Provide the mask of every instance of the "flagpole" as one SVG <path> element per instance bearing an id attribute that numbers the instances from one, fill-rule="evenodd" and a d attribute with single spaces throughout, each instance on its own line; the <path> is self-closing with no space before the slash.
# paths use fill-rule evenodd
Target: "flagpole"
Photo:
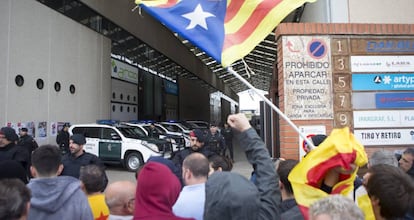
<path id="1" fill-rule="evenodd" d="M 313 143 L 301 132 L 300 131 L 297 127 L 283 112 L 268 99 L 254 87 L 245 79 L 232 69 L 232 67 L 227 67 L 228 72 L 230 72 L 232 74 L 241 81 L 248 87 L 252 90 L 265 102 L 275 111 L 295 130 L 306 142 L 311 149 L 314 149 L 315 147 Z"/>

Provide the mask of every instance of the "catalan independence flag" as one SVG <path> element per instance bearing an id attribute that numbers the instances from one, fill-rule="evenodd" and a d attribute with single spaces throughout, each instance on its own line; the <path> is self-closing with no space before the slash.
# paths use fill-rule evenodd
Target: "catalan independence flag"
<path id="1" fill-rule="evenodd" d="M 136 0 L 135 2 L 143 9 L 162 23 L 171 30 L 189 41 L 195 46 L 199 48 L 219 62 L 225 67 L 230 65 L 237 60 L 242 58 L 249 53 L 258 44 L 292 11 L 307 2 L 313 2 L 317 0 Z"/>
<path id="2" fill-rule="evenodd" d="M 329 195 L 320 189 L 321 184 L 327 172 L 333 168 L 339 168 L 344 171 L 351 170 L 351 164 L 355 164 L 357 168 L 349 174 L 340 174 L 338 183 L 333 188 L 331 194 L 340 194 L 352 198 L 353 190 L 354 189 L 353 184 L 359 167 L 363 166 L 368 162 L 368 158 L 364 148 L 349 130 L 348 128 L 344 128 L 340 129 L 334 129 L 328 137 L 316 148 L 309 153 L 291 172 L 288 178 L 291 183 L 297 203 L 305 218 L 308 219 L 308 209 L 311 204 L 316 201 Z"/>

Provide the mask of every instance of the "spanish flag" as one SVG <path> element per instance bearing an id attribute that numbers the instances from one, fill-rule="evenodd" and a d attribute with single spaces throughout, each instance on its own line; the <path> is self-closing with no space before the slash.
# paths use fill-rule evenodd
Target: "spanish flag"
<path id="1" fill-rule="evenodd" d="M 249 53 L 290 13 L 295 9 L 307 2 L 314 2 L 317 0 L 136 0 L 135 2 L 143 9 L 162 23 L 168 28 L 190 42 L 220 63 L 225 67 L 229 66 L 237 60 L 242 58 Z"/>
<path id="2" fill-rule="evenodd" d="M 351 164 L 355 164 L 357 168 L 349 174 L 340 174 L 338 183 L 333 188 L 331 194 L 340 194 L 352 198 L 353 190 L 354 189 L 353 184 L 359 167 L 364 166 L 368 161 L 367 155 L 364 148 L 349 130 L 349 128 L 344 128 L 342 129 L 334 129 L 328 137 L 316 148 L 309 153 L 291 172 L 288 178 L 291 183 L 297 203 L 305 218 L 308 219 L 308 207 L 314 202 L 328 195 L 328 194 L 320 189 L 322 183 L 327 172 L 331 169 L 338 167 L 343 170 L 352 170 Z"/>

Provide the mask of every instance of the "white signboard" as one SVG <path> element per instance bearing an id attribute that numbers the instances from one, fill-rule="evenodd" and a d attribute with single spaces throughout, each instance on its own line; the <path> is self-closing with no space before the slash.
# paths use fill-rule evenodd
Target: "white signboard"
<path id="1" fill-rule="evenodd" d="M 131 82 L 137 84 L 138 84 L 138 67 L 135 67 L 125 63 L 119 61 L 114 59 L 111 59 L 111 76 L 115 78 Z"/>
<path id="2" fill-rule="evenodd" d="M 284 89 L 284 95 L 285 113 L 290 119 L 295 120 L 333 119 L 332 84 L 332 74 L 330 48 L 330 38 L 326 36 L 315 37 L 307 36 L 283 36 L 282 40 L 283 48 Z"/>
<path id="3" fill-rule="evenodd" d="M 365 146 L 370 146 L 393 145 L 414 145 L 414 128 L 410 129 L 383 129 L 361 130 L 354 130 L 354 134 L 357 139 Z"/>
<path id="4" fill-rule="evenodd" d="M 351 71 L 354 72 L 412 72 L 414 68 L 414 56 L 351 56 Z"/>
<path id="5" fill-rule="evenodd" d="M 414 128 L 414 110 L 387 110 L 389 111 L 381 110 L 374 110 L 370 111 L 354 111 L 353 114 L 354 124 L 354 128 L 375 128 L 373 127 L 382 128 L 388 128 L 392 127 L 396 128 L 401 127 L 410 127 Z"/>
<path id="6" fill-rule="evenodd" d="M 314 125 L 312 126 L 299 126 L 299 130 L 306 136 L 310 138 L 312 136 L 319 134 L 325 134 L 326 136 L 326 129 L 324 125 Z M 299 135 L 299 159 L 302 159 L 303 157 L 306 153 L 303 148 L 304 139 Z"/>

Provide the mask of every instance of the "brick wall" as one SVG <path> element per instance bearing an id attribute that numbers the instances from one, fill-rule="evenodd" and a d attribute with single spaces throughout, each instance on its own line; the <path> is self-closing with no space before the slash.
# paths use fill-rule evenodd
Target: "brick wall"
<path id="1" fill-rule="evenodd" d="M 395 37 L 399 36 L 406 37 L 412 37 L 414 34 L 414 25 L 406 24 L 331 24 L 309 23 L 282 23 L 277 28 L 275 32 L 277 44 L 277 62 L 275 66 L 274 74 L 272 80 L 272 85 L 269 91 L 269 95 L 272 100 L 279 100 L 274 104 L 278 106 L 282 112 L 285 112 L 284 100 L 285 96 L 284 91 L 284 80 L 283 57 L 282 36 L 291 35 L 305 35 L 309 36 L 316 35 L 328 35 L 332 37 L 347 35 L 351 37 L 379 37 L 385 35 Z M 278 135 L 274 135 L 274 143 L 280 140 L 280 150 L 275 147 L 274 152 L 280 152 L 280 156 L 286 158 L 295 159 L 299 159 L 299 137 L 296 131 L 284 120 L 280 118 L 278 121 L 275 116 L 273 121 L 275 128 L 279 127 L 279 130 L 273 133 Z M 292 120 L 296 126 L 310 125 L 320 124 L 326 126 L 326 133 L 329 134 L 335 126 L 334 120 Z M 373 146 L 365 147 L 368 155 L 379 149 L 384 149 L 393 150 L 404 149 L 407 147 L 401 146 L 381 146 L 377 147 Z M 273 116 L 278 115 L 274 111 Z"/>

